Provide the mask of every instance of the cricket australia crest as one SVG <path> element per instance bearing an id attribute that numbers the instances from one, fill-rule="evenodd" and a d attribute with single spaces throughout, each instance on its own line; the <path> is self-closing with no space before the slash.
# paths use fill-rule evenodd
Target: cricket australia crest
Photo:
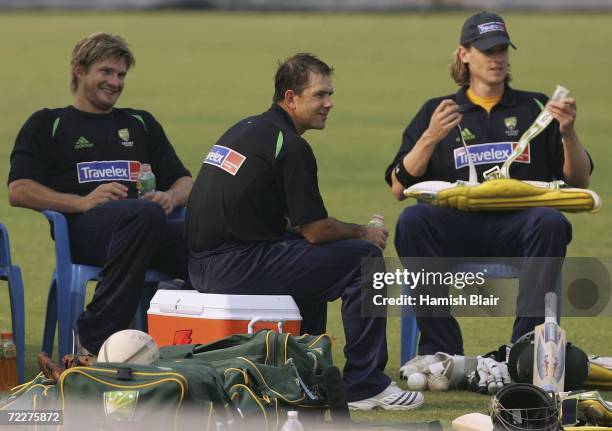
<path id="1" fill-rule="evenodd" d="M 114 391 L 104 392 L 104 408 L 105 416 L 109 419 L 119 421 L 129 421 L 133 416 L 138 400 L 139 391 L 129 390 L 124 391 Z"/>
<path id="2" fill-rule="evenodd" d="M 504 123 L 506 128 L 505 132 L 507 136 L 518 136 L 519 130 L 516 128 L 517 124 L 517 117 L 513 116 L 511 117 L 507 117 L 504 119 Z"/>
<path id="3" fill-rule="evenodd" d="M 125 147 L 129 148 L 133 147 L 134 143 L 133 141 L 130 141 L 130 136 L 129 129 L 125 128 L 117 131 L 118 135 L 122 142 L 120 143 Z"/>
<path id="4" fill-rule="evenodd" d="M 122 141 L 129 141 L 130 136 L 129 131 L 127 128 L 122 129 L 118 130 L 118 135 Z"/>

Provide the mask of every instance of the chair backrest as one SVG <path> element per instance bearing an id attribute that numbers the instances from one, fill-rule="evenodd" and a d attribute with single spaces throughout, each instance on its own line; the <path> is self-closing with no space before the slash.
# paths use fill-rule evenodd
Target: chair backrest
<path id="1" fill-rule="evenodd" d="M 0 267 L 7 267 L 12 265 L 11 260 L 9 239 L 8 232 L 5 226 L 0 223 Z"/>

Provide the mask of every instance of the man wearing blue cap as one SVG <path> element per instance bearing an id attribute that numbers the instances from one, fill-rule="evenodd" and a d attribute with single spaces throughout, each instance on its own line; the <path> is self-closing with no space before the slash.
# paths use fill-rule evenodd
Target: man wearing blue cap
<path id="1" fill-rule="evenodd" d="M 469 157 L 473 160 L 480 179 L 484 171 L 505 161 L 517 141 L 545 107 L 551 112 L 555 120 L 547 129 L 534 139 L 511 167 L 510 177 L 522 180 L 551 181 L 561 179 L 573 187 L 588 187 L 593 163 L 580 142 L 574 127 L 577 107 L 572 97 L 550 102 L 544 94 L 514 90 L 509 85 L 509 45 L 516 49 L 510 38 L 504 21 L 498 14 L 482 12 L 467 18 L 461 33 L 460 45 L 455 52 L 451 66 L 451 77 L 461 87 L 457 93 L 428 100 L 405 130 L 400 148 L 386 172 L 386 178 L 396 199 L 403 199 L 402 190 L 418 182 L 435 180 L 453 182 L 468 179 L 468 160 L 458 132 L 469 147 Z M 411 258 L 436 257 L 564 257 L 571 237 L 571 225 L 559 211 L 549 208 L 535 208 L 519 211 L 470 213 L 418 203 L 404 209 L 397 221 L 395 243 L 398 254 L 406 264 Z M 445 309 L 442 317 L 431 317 L 417 307 L 416 314 L 420 331 L 419 354 L 424 355 L 440 351 L 452 354 L 463 354 L 463 344 L 459 324 Z M 518 299 L 519 308 L 536 297 L 538 305 L 546 290 L 553 290 L 557 265 L 540 268 L 536 283 L 522 271 Z M 519 313 L 514 323 L 512 342 L 544 320 L 537 315 Z M 444 292 L 447 286 L 436 286 Z"/>

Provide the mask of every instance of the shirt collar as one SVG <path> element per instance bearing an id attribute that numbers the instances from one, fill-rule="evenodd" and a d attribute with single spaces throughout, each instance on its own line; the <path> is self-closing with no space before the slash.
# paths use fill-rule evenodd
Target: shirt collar
<path id="1" fill-rule="evenodd" d="M 293 122 L 291 118 L 287 112 L 277 103 L 273 103 L 268 112 L 272 114 L 283 121 L 297 134 L 297 131 Z"/>
<path id="2" fill-rule="evenodd" d="M 506 83 L 504 87 L 504 92 L 501 99 L 498 103 L 505 106 L 512 106 L 516 105 L 515 91 Z M 457 104 L 462 105 L 469 105 L 469 108 L 472 109 L 476 107 L 468 98 L 466 93 L 467 93 L 468 86 L 463 86 L 457 91 L 455 98 Z"/>

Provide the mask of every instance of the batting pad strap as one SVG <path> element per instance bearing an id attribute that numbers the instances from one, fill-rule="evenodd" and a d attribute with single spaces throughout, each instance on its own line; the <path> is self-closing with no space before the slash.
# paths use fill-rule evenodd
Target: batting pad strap
<path id="1" fill-rule="evenodd" d="M 395 176 L 402 186 L 407 187 L 411 185 L 419 182 L 420 177 L 416 177 L 411 175 L 406 169 L 403 163 L 403 160 L 401 160 L 394 169 Z"/>

